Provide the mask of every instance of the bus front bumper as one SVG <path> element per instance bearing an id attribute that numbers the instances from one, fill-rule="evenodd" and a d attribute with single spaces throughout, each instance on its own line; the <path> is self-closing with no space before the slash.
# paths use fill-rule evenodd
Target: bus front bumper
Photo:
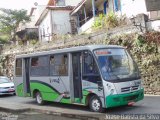
<path id="1" fill-rule="evenodd" d="M 117 95 L 119 94 L 107 96 L 106 99 L 106 108 L 115 107 L 119 106 L 128 105 L 128 104 L 142 100 L 144 97 L 144 89 L 141 89 L 141 90 L 130 93 L 125 94 L 121 94 Z"/>

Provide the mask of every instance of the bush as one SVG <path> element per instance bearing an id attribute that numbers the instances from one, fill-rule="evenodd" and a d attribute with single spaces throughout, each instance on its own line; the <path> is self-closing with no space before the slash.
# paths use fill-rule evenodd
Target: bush
<path id="1" fill-rule="evenodd" d="M 96 18 L 95 22 L 94 22 L 92 27 L 94 28 L 92 29 L 100 29 L 105 28 L 109 29 L 110 28 L 114 28 L 118 26 L 126 24 L 125 17 L 125 16 L 118 17 L 114 12 L 109 12 L 107 15 L 101 14 Z"/>
<path id="2" fill-rule="evenodd" d="M 95 21 L 96 22 L 94 22 L 92 27 L 94 28 L 92 29 L 100 29 L 104 27 L 106 19 L 106 15 L 102 14 L 99 14 L 98 18 L 97 16 Z"/>
<path id="3" fill-rule="evenodd" d="M 115 12 L 109 12 L 106 17 L 106 24 L 107 28 L 113 28 L 118 26 L 118 16 L 113 13 Z"/>
<path id="4" fill-rule="evenodd" d="M 7 37 L 9 36 L 0 36 L 0 44 L 3 44 L 8 43 L 9 38 Z"/>

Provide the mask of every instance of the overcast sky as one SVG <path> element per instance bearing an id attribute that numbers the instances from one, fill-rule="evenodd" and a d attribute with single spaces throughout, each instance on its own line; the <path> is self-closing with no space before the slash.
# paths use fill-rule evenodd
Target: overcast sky
<path id="1" fill-rule="evenodd" d="M 35 2 L 36 2 L 40 5 L 46 5 L 46 3 L 50 0 L 0 0 L 0 8 L 15 9 L 27 9 L 28 10 L 32 7 L 33 7 Z"/>

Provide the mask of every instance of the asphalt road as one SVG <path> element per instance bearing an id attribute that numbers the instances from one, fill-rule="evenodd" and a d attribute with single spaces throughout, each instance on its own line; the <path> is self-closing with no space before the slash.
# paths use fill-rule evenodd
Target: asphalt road
<path id="1" fill-rule="evenodd" d="M 152 117 L 156 119 L 160 119 L 160 96 L 145 96 L 144 100 L 138 102 L 132 106 L 126 106 L 118 107 L 110 109 L 107 109 L 106 113 L 101 114 L 107 118 L 114 115 L 136 115 L 136 114 L 141 115 L 147 115 L 148 118 Z M 37 106 L 35 100 L 31 98 L 25 98 L 14 96 L 10 96 L 6 95 L 8 96 L 0 96 L 0 100 L 22 104 L 29 105 Z M 47 106 L 52 107 L 52 106 L 60 108 L 64 108 L 69 110 L 71 109 L 76 111 L 77 110 L 86 111 L 84 112 L 90 114 L 90 112 L 88 108 L 83 106 L 73 105 L 62 104 L 56 103 L 48 103 L 44 106 Z M 155 114 L 159 114 L 159 116 L 154 116 Z M 144 118 L 147 116 L 141 116 L 144 117 Z M 125 116 L 121 116 L 123 117 Z"/>

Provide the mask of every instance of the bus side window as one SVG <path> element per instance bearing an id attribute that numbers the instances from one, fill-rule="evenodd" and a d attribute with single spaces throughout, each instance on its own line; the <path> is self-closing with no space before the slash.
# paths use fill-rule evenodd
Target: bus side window
<path id="1" fill-rule="evenodd" d="M 22 76 L 22 59 L 16 59 L 16 67 L 15 72 L 16 76 Z"/>
<path id="2" fill-rule="evenodd" d="M 38 57 L 35 57 L 31 59 L 31 76 L 48 76 L 49 74 L 49 63 L 48 56 L 42 56 Z"/>
<path id="3" fill-rule="evenodd" d="M 59 75 L 64 76 L 68 75 L 68 67 L 67 69 L 68 65 L 68 58 L 66 54 L 62 54 L 58 55 L 54 55 L 50 56 L 50 75 Z"/>
<path id="4" fill-rule="evenodd" d="M 34 67 L 38 66 L 38 57 L 34 58 L 32 58 L 31 62 L 31 66 Z"/>

